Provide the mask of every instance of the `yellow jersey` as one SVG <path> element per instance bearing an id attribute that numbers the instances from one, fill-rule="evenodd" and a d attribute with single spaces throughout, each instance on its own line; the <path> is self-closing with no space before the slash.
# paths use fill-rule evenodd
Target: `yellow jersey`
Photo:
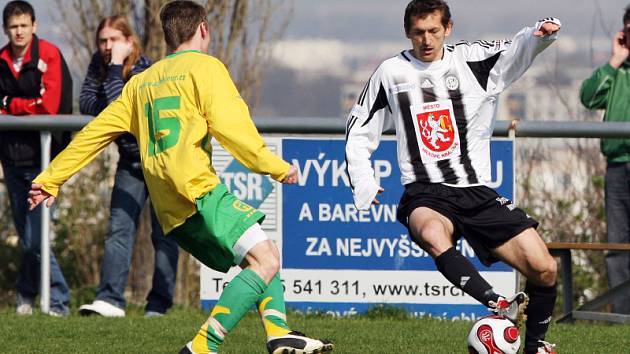
<path id="1" fill-rule="evenodd" d="M 129 132 L 136 137 L 140 151 L 144 177 L 159 220 L 165 235 L 196 212 L 195 200 L 215 188 L 220 181 L 212 165 L 211 139 L 214 138 L 243 165 L 257 173 L 270 175 L 275 180 L 282 181 L 286 176 L 290 167 L 288 163 L 272 153 L 267 147 L 252 121 L 246 104 L 238 92 L 225 67 L 218 59 L 197 51 L 183 51 L 171 55 L 156 63 L 140 74 L 133 76 L 125 86 L 120 96 L 80 131 L 71 142 L 33 182 L 42 184 L 45 191 L 56 197 L 61 185 L 79 170 L 90 162 L 110 143 L 123 133 Z"/>

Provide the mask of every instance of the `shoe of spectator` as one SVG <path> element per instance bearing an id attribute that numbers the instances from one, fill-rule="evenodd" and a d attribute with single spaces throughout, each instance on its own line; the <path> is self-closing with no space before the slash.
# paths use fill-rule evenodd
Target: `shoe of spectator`
<path id="1" fill-rule="evenodd" d="M 125 311 L 105 301 L 100 300 L 96 300 L 91 304 L 85 304 L 79 307 L 79 313 L 84 316 L 95 315 L 99 315 L 105 317 L 125 317 Z"/>
<path id="2" fill-rule="evenodd" d="M 25 316 L 32 315 L 33 313 L 33 309 L 34 299 L 30 298 L 23 297 L 22 295 L 18 293 L 17 296 L 16 307 L 16 311 L 17 315 Z"/>
<path id="3" fill-rule="evenodd" d="M 166 314 L 160 312 L 154 311 L 146 311 L 144 315 L 144 317 L 148 318 L 157 317 L 162 317 Z"/>
<path id="4" fill-rule="evenodd" d="M 48 313 L 49 316 L 54 317 L 65 317 L 69 315 L 69 310 L 65 309 L 64 310 L 58 309 L 50 309 Z"/>

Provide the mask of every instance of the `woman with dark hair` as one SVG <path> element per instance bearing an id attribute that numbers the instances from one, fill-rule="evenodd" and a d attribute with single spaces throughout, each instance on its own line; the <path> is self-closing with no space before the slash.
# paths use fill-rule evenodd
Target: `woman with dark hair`
<path id="1" fill-rule="evenodd" d="M 108 234 L 106 240 L 100 280 L 95 301 L 91 304 L 85 304 L 78 309 L 82 315 L 96 314 L 108 317 L 121 317 L 125 315 L 125 306 L 124 291 L 127 281 L 139 216 L 148 196 L 147 188 L 143 177 L 138 146 L 135 138 L 130 134 L 124 134 L 116 140 L 120 157 L 118 163 L 111 200 L 111 209 Z M 80 113 L 96 116 L 121 94 L 124 85 L 132 76 L 141 72 L 150 66 L 150 60 L 142 55 L 138 39 L 124 16 L 111 16 L 102 20 L 97 29 L 96 40 L 98 51 L 93 55 L 80 95 Z M 151 207 L 152 241 L 155 251 L 155 266 L 152 289 L 147 297 L 146 316 L 158 316 L 163 314 L 171 307 L 177 270 L 178 252 L 177 244 L 173 240 L 165 237 L 154 212 Z"/>

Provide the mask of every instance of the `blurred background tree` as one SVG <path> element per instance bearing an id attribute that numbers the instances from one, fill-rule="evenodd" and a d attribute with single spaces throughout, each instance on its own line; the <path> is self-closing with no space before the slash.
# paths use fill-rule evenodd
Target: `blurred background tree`
<path id="1" fill-rule="evenodd" d="M 541 139 L 526 138 L 517 140 L 516 169 L 516 200 L 518 205 L 522 207 L 540 223 L 538 231 L 546 242 L 606 242 L 606 228 L 604 208 L 604 184 L 605 162 L 601 156 L 597 139 Z M 607 289 L 607 283 L 604 252 L 596 251 L 573 251 L 573 273 L 574 301 L 577 306 L 591 300 Z M 562 297 L 558 295 L 557 312 L 562 309 Z M 566 286 L 559 279 L 560 287 Z"/>
<path id="2" fill-rule="evenodd" d="M 255 105 L 264 71 L 267 67 L 271 48 L 281 38 L 290 20 L 293 9 L 292 0 L 206 0 L 198 2 L 208 9 L 208 22 L 210 26 L 212 39 L 210 46 L 210 54 L 222 61 L 228 68 L 240 92 L 250 105 Z M 54 0 L 57 6 L 57 15 L 67 42 L 71 47 L 80 72 L 84 73 L 92 54 L 97 50 L 95 37 L 98 24 L 102 18 L 115 14 L 123 14 L 128 17 L 140 39 L 145 54 L 155 62 L 167 55 L 158 13 L 167 0 L 145 0 L 132 2 L 125 0 Z"/>

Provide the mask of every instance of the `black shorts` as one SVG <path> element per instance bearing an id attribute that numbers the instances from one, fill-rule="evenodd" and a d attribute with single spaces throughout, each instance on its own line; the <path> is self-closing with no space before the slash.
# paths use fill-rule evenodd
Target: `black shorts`
<path id="1" fill-rule="evenodd" d="M 454 226 L 453 242 L 462 235 L 473 248 L 482 263 L 488 266 L 498 260 L 492 256 L 491 251 L 530 227 L 537 228 L 538 222 L 530 217 L 522 210 L 514 205 L 510 200 L 499 195 L 491 188 L 484 186 L 478 186 L 461 188 L 448 186 L 441 184 L 430 184 L 417 182 L 406 185 L 398 207 L 397 220 L 408 228 L 408 218 L 415 209 L 421 207 L 427 207 L 447 217 Z"/>

